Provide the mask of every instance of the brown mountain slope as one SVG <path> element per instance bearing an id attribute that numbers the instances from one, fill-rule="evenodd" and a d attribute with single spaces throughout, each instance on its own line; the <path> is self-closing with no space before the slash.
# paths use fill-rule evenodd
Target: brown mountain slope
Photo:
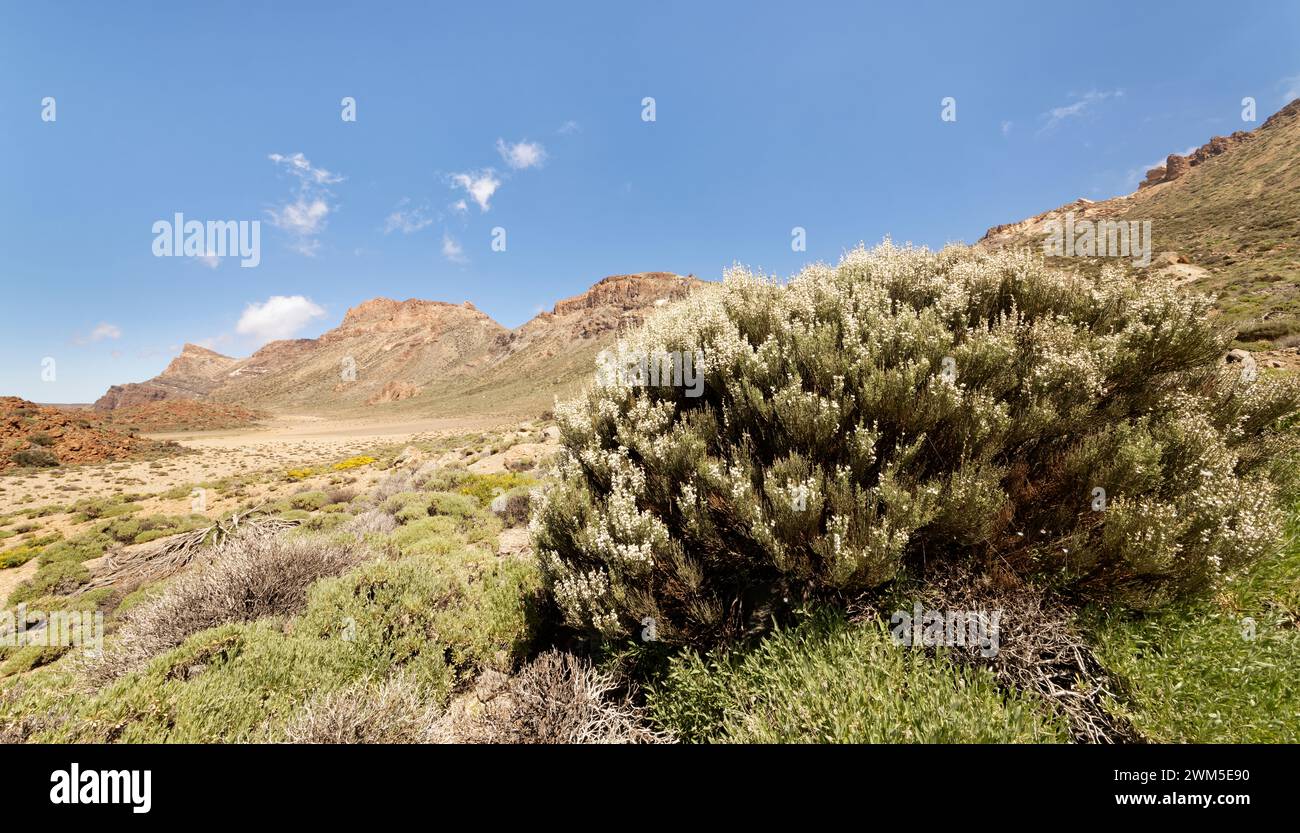
<path id="1" fill-rule="evenodd" d="M 270 343 L 232 369 L 224 383 L 210 393 L 210 399 L 256 408 L 318 410 L 335 410 L 361 406 L 382 396 L 385 386 L 394 381 L 420 387 L 432 380 L 462 375 L 483 364 L 492 346 L 507 330 L 470 304 L 459 305 L 414 299 L 400 302 L 379 297 L 348 310 L 341 325 L 318 338 Z"/>
<path id="2" fill-rule="evenodd" d="M 559 394 L 590 376 L 597 351 L 612 342 L 621 329 L 638 324 L 655 306 L 683 297 L 706 282 L 666 273 L 609 276 L 578 296 L 563 300 L 512 332 L 467 302 L 459 305 L 434 301 L 373 299 L 350 309 L 339 326 L 317 338 L 271 342 L 246 359 L 232 359 L 191 345 L 157 377 L 142 383 L 114 386 L 95 405 L 104 410 L 165 398 L 200 399 L 272 411 L 330 412 L 374 407 L 425 414 L 543 409 Z"/>
<path id="3" fill-rule="evenodd" d="M 142 383 L 131 383 L 112 386 L 93 406 L 98 410 L 105 411 L 134 406 L 165 399 L 194 399 L 204 396 L 220 384 L 227 373 L 237 364 L 237 360 L 193 344 L 185 344 L 181 352 L 159 376 Z"/>
<path id="4" fill-rule="evenodd" d="M 1073 212 L 1076 219 L 1151 220 L 1154 258 L 1148 269 L 1168 273 L 1196 289 L 1216 295 L 1223 320 L 1237 328 L 1239 340 L 1259 344 L 1300 341 L 1300 100 L 1295 100 L 1251 132 L 1216 138 L 1187 156 L 1171 155 L 1165 165 L 1150 170 L 1142 187 L 1132 194 L 1100 202 L 1081 200 L 1018 223 L 991 228 L 978 246 L 1042 245 L 1045 222 Z M 1084 268 L 1100 268 L 1099 258 L 1090 263 L 1078 263 Z"/>
<path id="5" fill-rule="evenodd" d="M 492 411 L 494 399 L 536 412 L 551 406 L 556 396 L 566 398 L 592 378 L 597 352 L 613 343 L 619 333 L 640 324 L 649 313 L 709 284 L 692 276 L 681 276 L 670 273 L 656 272 L 606 277 L 582 294 L 558 302 L 550 312 L 543 312 L 508 334 L 483 371 L 461 380 L 455 389 L 441 391 L 439 406 L 445 413 Z"/>

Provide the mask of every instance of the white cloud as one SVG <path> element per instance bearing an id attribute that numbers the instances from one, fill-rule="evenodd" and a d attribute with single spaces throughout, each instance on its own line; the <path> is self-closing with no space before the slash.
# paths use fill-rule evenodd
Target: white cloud
<path id="1" fill-rule="evenodd" d="M 1284 90 L 1282 97 L 1283 104 L 1287 104 L 1300 97 L 1300 75 L 1282 78 L 1279 84 Z"/>
<path id="2" fill-rule="evenodd" d="M 386 218 L 384 233 L 387 234 L 398 229 L 405 234 L 410 234 L 432 224 L 434 220 L 428 217 L 423 206 L 411 206 L 409 198 L 403 198 L 392 213 Z"/>
<path id="3" fill-rule="evenodd" d="M 323 309 L 303 295 L 289 296 L 274 296 L 261 303 L 252 302 L 247 305 L 236 326 L 236 333 L 254 337 L 262 342 L 291 338 L 312 320 L 326 314 Z"/>
<path id="4" fill-rule="evenodd" d="M 1002 121 L 1000 127 L 1002 136 L 1006 137 L 1011 133 L 1013 126 L 1013 121 Z"/>
<path id="5" fill-rule="evenodd" d="M 463 214 L 468 212 L 468 205 L 464 199 L 460 199 L 451 204 L 450 208 L 458 213 Z"/>
<path id="6" fill-rule="evenodd" d="M 450 261 L 458 263 L 466 263 L 467 259 L 464 254 L 462 246 L 453 238 L 448 234 L 444 233 L 442 245 L 442 254 Z"/>
<path id="7" fill-rule="evenodd" d="M 540 167 L 547 156 L 541 143 L 530 142 L 526 140 L 510 144 L 499 138 L 496 145 L 498 152 L 506 163 L 512 168 L 518 170 L 523 170 L 534 167 Z"/>
<path id="8" fill-rule="evenodd" d="M 270 154 L 268 158 L 277 164 L 283 165 L 292 174 L 303 180 L 316 185 L 324 185 L 333 184 L 343 181 L 343 177 L 336 175 L 325 169 L 314 167 L 300 151 L 288 156 L 276 153 Z"/>
<path id="9" fill-rule="evenodd" d="M 453 174 L 450 179 L 453 187 L 463 188 L 479 207 L 481 212 L 487 212 L 490 208 L 490 200 L 501 185 L 501 181 L 497 178 L 494 170 L 490 168 L 483 171 Z"/>
<path id="10" fill-rule="evenodd" d="M 207 254 L 193 257 L 196 261 L 209 268 L 215 270 L 220 266 L 221 258 L 217 256 L 215 252 L 211 251 Z"/>
<path id="11" fill-rule="evenodd" d="M 1066 105 L 1053 108 L 1042 115 L 1047 120 L 1044 126 L 1040 129 L 1039 134 L 1048 132 L 1054 129 L 1067 119 L 1079 116 L 1097 103 L 1112 98 L 1123 97 L 1123 90 L 1116 90 L 1110 91 L 1100 91 L 1092 90 L 1080 96 L 1075 96 L 1078 100 Z"/>
<path id="12" fill-rule="evenodd" d="M 570 135 L 576 133 L 581 132 L 581 125 L 576 121 L 572 120 L 568 120 L 561 125 L 557 132 L 562 135 Z"/>
<path id="13" fill-rule="evenodd" d="M 119 339 L 122 334 L 121 330 L 118 326 L 104 322 L 97 325 L 91 332 L 89 338 L 90 342 L 97 342 L 106 339 Z"/>
<path id="14" fill-rule="evenodd" d="M 343 181 L 342 177 L 321 168 L 316 168 L 300 152 L 287 156 L 276 153 L 270 154 L 268 158 L 298 179 L 297 196 L 293 201 L 267 211 L 273 225 L 288 233 L 294 239 L 290 247 L 304 255 L 313 256 L 319 248 L 318 235 L 324 230 L 327 218 L 333 210 L 330 200 L 332 194 L 325 186 Z"/>

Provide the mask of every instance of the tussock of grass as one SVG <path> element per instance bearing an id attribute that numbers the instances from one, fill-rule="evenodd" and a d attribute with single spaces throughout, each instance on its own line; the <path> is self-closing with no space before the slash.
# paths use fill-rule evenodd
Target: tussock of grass
<path id="1" fill-rule="evenodd" d="M 100 683 L 122 676 L 165 650 L 180 644 L 191 634 L 223 624 L 298 613 L 306 604 L 308 586 L 322 577 L 336 575 L 352 567 L 370 555 L 364 548 L 304 538 L 279 538 L 266 535 L 253 535 L 227 540 L 210 565 L 180 575 L 154 600 L 126 612 L 113 647 L 86 664 L 87 677 Z"/>
<path id="2" fill-rule="evenodd" d="M 1027 699 L 999 691 L 990 674 L 961 667 L 943 657 L 929 658 L 922 652 L 893 645 L 883 624 L 852 625 L 824 613 L 794 629 L 777 631 L 749 652 L 720 652 L 706 659 L 690 650 L 673 660 L 665 679 L 651 691 L 647 702 L 655 723 L 686 741 L 706 742 L 803 743 L 965 743 L 1058 742 L 1067 739 L 1064 727 L 1042 714 Z"/>

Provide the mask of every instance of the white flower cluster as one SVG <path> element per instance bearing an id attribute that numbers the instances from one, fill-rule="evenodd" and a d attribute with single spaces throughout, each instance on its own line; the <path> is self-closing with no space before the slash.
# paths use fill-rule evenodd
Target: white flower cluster
<path id="1" fill-rule="evenodd" d="M 610 352 L 615 365 L 643 356 L 696 355 L 704 395 L 694 399 L 650 386 L 595 385 L 575 401 L 555 407 L 566 449 L 556 460 L 556 483 L 536 505 L 532 529 L 560 605 L 572 622 L 610 633 L 627 630 L 651 609 L 665 634 L 720 628 L 749 603 L 733 596 L 755 580 L 866 589 L 886 580 L 923 547 L 928 558 L 984 546 L 1014 558 L 1017 546 L 1048 575 L 1148 586 L 1205 587 L 1275 544 L 1281 524 L 1267 472 L 1283 441 L 1271 426 L 1300 406 L 1295 389 L 1213 374 L 1225 341 L 1208 317 L 1209 301 L 1153 277 L 1139 280 L 1112 266 L 1094 277 L 1054 271 L 1034 251 L 981 252 L 954 245 L 934 252 L 886 243 L 847 252 L 838 265 L 812 264 L 786 284 L 736 267 L 719 283 L 658 311 Z M 1104 513 L 1087 510 L 1089 490 L 1100 485 L 1112 500 Z"/>

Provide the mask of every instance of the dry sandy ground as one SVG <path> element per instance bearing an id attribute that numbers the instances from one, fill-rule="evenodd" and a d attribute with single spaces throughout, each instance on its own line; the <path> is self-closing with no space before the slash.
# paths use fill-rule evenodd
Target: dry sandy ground
<path id="1" fill-rule="evenodd" d="M 107 463 L 0 476 L 0 514 L 47 504 L 66 504 L 81 498 L 102 497 L 118 493 L 157 494 L 177 487 L 218 480 L 233 475 L 253 475 L 339 461 L 379 447 L 446 435 L 493 431 L 515 426 L 516 421 L 499 417 L 468 417 L 396 421 L 379 418 L 334 418 L 305 415 L 281 415 L 258 427 L 220 431 L 151 435 L 159 439 L 173 440 L 194 452 L 151 462 Z M 175 507 L 157 507 L 156 511 L 188 511 L 189 497 L 175 501 Z M 364 479 L 366 472 L 355 470 Z"/>

